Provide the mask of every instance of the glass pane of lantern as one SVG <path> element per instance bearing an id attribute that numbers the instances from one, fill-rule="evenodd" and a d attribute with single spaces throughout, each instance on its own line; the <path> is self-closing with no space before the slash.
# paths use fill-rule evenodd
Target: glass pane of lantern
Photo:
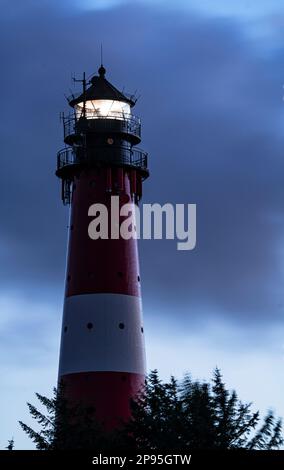
<path id="1" fill-rule="evenodd" d="M 107 118 L 114 119 L 124 119 L 129 116 L 131 112 L 129 104 L 121 101 L 107 100 L 87 100 L 86 103 L 86 118 L 89 119 Z M 75 106 L 76 117 L 78 118 L 83 115 L 83 101 Z"/>

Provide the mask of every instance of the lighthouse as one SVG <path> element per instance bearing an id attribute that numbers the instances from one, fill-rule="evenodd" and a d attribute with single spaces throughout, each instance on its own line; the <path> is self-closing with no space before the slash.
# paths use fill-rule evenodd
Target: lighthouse
<path id="1" fill-rule="evenodd" d="M 137 241 L 134 236 L 125 240 L 118 231 L 109 230 L 108 236 L 94 239 L 89 236 L 88 229 L 91 219 L 88 209 L 96 203 L 106 206 L 110 219 L 113 196 L 119 206 L 130 204 L 134 207 L 141 199 L 143 181 L 149 176 L 146 153 L 136 146 L 141 142 L 141 120 L 132 114 L 132 110 L 136 102 L 136 98 L 120 91 L 106 79 L 106 70 L 102 65 L 96 74 L 89 81 L 83 75 L 81 93 L 68 98 L 71 114 L 62 116 L 63 120 L 65 148 L 58 152 L 56 174 L 62 181 L 62 202 L 70 207 L 68 246 L 65 293 L 59 364 L 59 382 L 63 384 L 66 397 L 70 403 L 80 403 L 95 410 L 96 417 L 106 430 L 113 430 L 123 421 L 127 421 L 130 416 L 130 401 L 142 388 L 145 378 L 145 354 L 141 296 L 141 277 L 139 267 Z"/>

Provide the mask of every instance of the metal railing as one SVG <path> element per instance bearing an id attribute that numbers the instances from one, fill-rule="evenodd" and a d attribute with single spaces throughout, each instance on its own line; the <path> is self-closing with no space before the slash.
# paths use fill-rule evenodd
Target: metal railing
<path id="1" fill-rule="evenodd" d="M 76 164 L 76 155 L 74 150 L 70 147 L 71 148 L 64 148 L 57 153 L 57 170 L 59 170 L 69 165 L 73 165 Z"/>
<path id="2" fill-rule="evenodd" d="M 87 122 L 83 123 L 82 118 L 77 119 L 74 115 L 70 115 L 66 117 L 63 117 L 64 135 L 64 139 L 68 138 L 68 137 L 77 133 L 77 129 L 80 127 L 84 128 L 88 130 L 96 130 L 96 125 L 98 122 L 97 129 L 99 126 L 99 130 L 110 131 L 117 131 L 126 133 L 134 135 L 140 139 L 141 135 L 141 120 L 137 117 L 130 114 L 118 113 L 110 113 L 106 116 L 100 115 L 92 111 L 92 114 L 88 109 L 88 113 L 86 117 Z"/>
<path id="3" fill-rule="evenodd" d="M 92 158 L 88 157 L 88 152 L 82 153 L 84 152 L 82 148 L 78 149 L 80 155 L 80 159 L 77 155 L 75 150 L 71 147 L 65 148 L 59 151 L 57 155 L 57 171 L 67 166 L 96 162 L 102 162 L 110 164 L 119 164 L 131 166 L 147 170 L 148 160 L 148 154 L 139 148 L 130 148 L 116 147 L 112 148 L 106 147 L 99 147 L 95 149 L 92 149 Z"/>
<path id="4" fill-rule="evenodd" d="M 67 117 L 63 117 L 64 138 L 64 140 L 71 135 L 75 133 L 75 117 L 73 116 L 69 116 Z"/>

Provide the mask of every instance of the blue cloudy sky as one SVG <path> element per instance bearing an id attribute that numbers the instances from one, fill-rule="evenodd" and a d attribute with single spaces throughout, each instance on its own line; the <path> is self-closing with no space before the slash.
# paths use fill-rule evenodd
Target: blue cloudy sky
<path id="1" fill-rule="evenodd" d="M 195 377 L 208 379 L 214 366 L 219 366 L 229 387 L 235 387 L 243 401 L 252 401 L 263 411 L 272 408 L 284 417 L 283 389 L 284 385 L 284 136 L 283 82 L 284 6 L 281 1 L 253 0 L 233 2 L 204 0 L 152 1 L 106 0 L 39 1 L 1 0 L 0 34 L 1 88 L 2 117 L 1 122 L 0 248 L 1 410 L 0 448 L 4 447 L 11 436 L 15 436 L 16 448 L 32 448 L 31 444 L 17 425 L 18 418 L 29 422 L 25 402 L 33 400 L 34 391 L 49 395 L 56 382 L 63 293 L 68 212 L 61 204 L 59 183 L 54 176 L 57 150 L 63 146 L 59 112 L 65 108 L 64 93 L 69 94 L 72 73 L 94 73 L 100 61 L 100 42 L 104 47 L 104 60 L 109 79 L 117 86 L 142 95 L 134 111 L 143 118 L 143 147 L 149 151 L 151 177 L 144 185 L 144 202 L 197 203 L 197 248 L 192 252 L 178 252 L 174 241 L 142 241 L 140 247 L 148 368 L 158 368 L 164 378 L 190 370 Z"/>

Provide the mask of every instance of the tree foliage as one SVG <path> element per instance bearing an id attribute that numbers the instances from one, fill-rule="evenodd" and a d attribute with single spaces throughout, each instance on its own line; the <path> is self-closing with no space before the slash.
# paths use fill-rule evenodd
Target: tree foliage
<path id="1" fill-rule="evenodd" d="M 53 388 L 53 398 L 48 398 L 38 393 L 35 394 L 41 405 L 46 408 L 47 413 L 43 414 L 36 407 L 29 403 L 28 406 L 31 416 L 36 420 L 40 429 L 36 431 L 21 421 L 19 421 L 22 428 L 34 442 L 38 450 L 58 450 L 92 448 L 92 446 L 99 447 L 103 438 L 100 426 L 94 418 L 94 409 L 90 408 L 84 408 L 80 405 L 70 406 L 66 400 L 63 386 L 58 389 Z"/>
<path id="2" fill-rule="evenodd" d="M 12 451 L 14 448 L 14 438 L 13 438 L 9 440 L 8 441 L 8 446 L 6 448 L 7 450 Z"/>
<path id="3" fill-rule="evenodd" d="M 167 383 L 162 383 L 156 370 L 149 375 L 144 392 L 137 400 L 132 402 L 132 419 L 127 428 L 132 446 L 142 450 L 151 451 L 171 449 L 175 450 L 186 449 L 250 449 L 269 450 L 279 448 L 283 442 L 281 419 L 276 419 L 271 411 L 268 412 L 261 425 L 259 412 L 253 412 L 251 403 L 245 404 L 240 401 L 235 391 L 230 392 L 225 386 L 219 369 L 216 369 L 213 374 L 212 383 L 193 381 L 189 375 L 185 376 L 181 384 L 178 384 L 174 377 Z"/>
<path id="4" fill-rule="evenodd" d="M 53 398 L 49 399 L 39 394 L 35 395 L 47 411 L 46 416 L 32 405 L 28 404 L 31 415 L 38 423 L 40 430 L 36 431 L 22 422 L 19 423 L 23 429 L 35 443 L 37 449 L 45 450 L 52 449 L 85 449 L 112 450 L 116 449 L 146 452 L 193 449 L 223 449 L 270 450 L 277 449 L 283 444 L 281 419 L 277 419 L 270 410 L 261 422 L 259 412 L 252 412 L 252 403 L 246 404 L 241 402 L 235 391 L 226 390 L 220 371 L 215 369 L 211 383 L 194 381 L 186 374 L 180 384 L 173 376 L 169 382 L 162 383 L 156 370 L 150 373 L 146 381 L 144 390 L 131 402 L 132 416 L 131 421 L 112 434 L 105 434 L 100 425 L 96 422 L 94 408 L 70 407 L 64 395 L 64 390 L 54 390 Z"/>

